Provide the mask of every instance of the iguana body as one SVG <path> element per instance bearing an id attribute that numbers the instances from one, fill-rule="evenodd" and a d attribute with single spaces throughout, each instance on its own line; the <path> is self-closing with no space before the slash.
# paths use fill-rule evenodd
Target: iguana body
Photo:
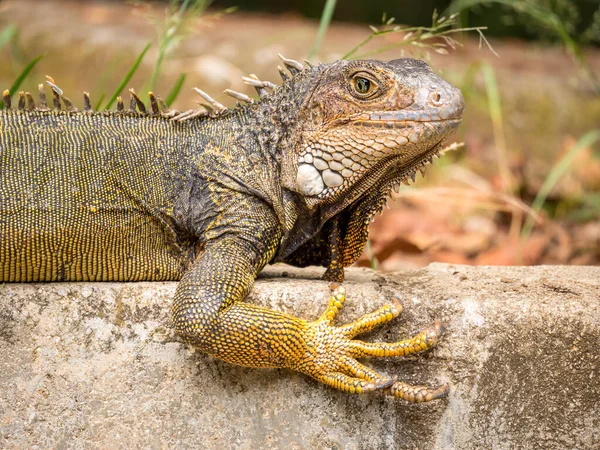
<path id="1" fill-rule="evenodd" d="M 185 340 L 226 361 L 252 367 L 285 367 L 297 370 L 340 389 L 359 393 L 381 388 L 408 401 L 425 401 L 444 395 L 446 387 L 435 390 L 405 384 L 377 373 L 353 359 L 370 356 L 397 356 L 424 350 L 436 344 L 440 325 L 399 343 L 365 343 L 351 338 L 399 315 L 399 306 L 387 306 L 348 325 L 336 328 L 330 324 L 345 298 L 343 288 L 335 287 L 326 312 L 318 321 L 310 322 L 243 302 L 258 272 L 268 263 L 282 261 L 301 266 L 314 264 L 327 267 L 326 280 L 343 281 L 343 268 L 356 261 L 365 243 L 370 218 L 382 208 L 391 189 L 430 159 L 459 123 L 464 105 L 459 91 L 433 74 L 423 62 L 407 59 L 387 63 L 371 61 L 341 62 L 305 68 L 295 61 L 283 60 L 293 76 L 267 96 L 264 82 L 249 78 L 261 95 L 260 101 L 216 114 L 189 113 L 177 116 L 159 111 L 152 95 L 153 113 L 76 111 L 53 83 L 55 106 L 62 100 L 70 109 L 61 111 L 36 108 L 29 93 L 20 97 L 19 108 L 0 111 L 0 282 L 180 280 L 173 306 L 172 324 Z M 131 104 L 143 108 L 140 100 L 134 96 Z M 223 107 L 202 93 L 219 111 Z"/>

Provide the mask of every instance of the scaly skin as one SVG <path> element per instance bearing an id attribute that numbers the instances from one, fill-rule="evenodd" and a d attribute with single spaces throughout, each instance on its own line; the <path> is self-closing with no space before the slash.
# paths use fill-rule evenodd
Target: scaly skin
<path id="1" fill-rule="evenodd" d="M 316 265 L 326 266 L 325 279 L 342 282 L 345 268 L 358 258 L 366 241 L 369 221 L 382 208 L 390 191 L 432 159 L 460 122 L 463 106 L 461 93 L 431 72 L 424 62 L 406 59 L 389 62 L 346 61 L 306 68 L 295 62 L 283 60 L 293 76 L 267 95 L 264 83 L 251 78 L 262 98 L 228 112 L 203 92 L 218 114 L 161 112 L 155 97 L 151 96 L 152 113 L 134 111 L 145 107 L 137 96 L 132 97 L 133 112 L 88 112 L 89 98 L 85 97 L 86 111 L 79 113 L 52 82 L 55 106 L 65 103 L 67 112 L 35 107 L 32 95 L 20 94 L 19 108 L 0 111 L 0 282 L 179 280 L 172 310 L 172 326 L 186 341 L 230 363 L 254 367 L 283 367 L 299 371 L 335 388 L 354 393 L 379 390 L 415 403 L 445 396 L 447 386 L 436 389 L 409 385 L 378 373 L 356 361 L 366 357 L 397 357 L 424 351 L 435 345 L 443 329 L 439 323 L 410 339 L 394 343 L 366 343 L 353 338 L 400 315 L 400 305 L 388 305 L 349 324 L 336 327 L 332 323 L 346 296 L 343 287 L 334 284 L 327 311 L 314 323 L 243 302 L 260 270 L 267 264 L 280 261 L 299 266 Z"/>

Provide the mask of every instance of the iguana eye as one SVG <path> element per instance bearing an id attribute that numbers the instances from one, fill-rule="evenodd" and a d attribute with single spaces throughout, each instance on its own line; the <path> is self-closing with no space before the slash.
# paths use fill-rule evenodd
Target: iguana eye
<path id="1" fill-rule="evenodd" d="M 361 77 L 357 77 L 354 79 L 355 87 L 358 93 L 362 94 L 366 94 L 370 91 L 371 87 L 371 83 L 368 79 Z"/>
<path id="2" fill-rule="evenodd" d="M 350 81 L 351 90 L 355 97 L 366 100 L 376 97 L 378 95 L 379 87 L 378 83 L 373 76 L 363 71 L 361 71 L 353 75 Z"/>

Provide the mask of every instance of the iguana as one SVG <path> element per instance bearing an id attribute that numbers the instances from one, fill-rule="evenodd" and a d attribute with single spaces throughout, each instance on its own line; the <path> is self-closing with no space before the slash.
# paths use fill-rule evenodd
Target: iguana
<path id="1" fill-rule="evenodd" d="M 284 82 L 278 86 L 251 76 L 244 79 L 258 90 L 258 100 L 232 91 L 226 92 L 243 103 L 229 110 L 199 89 L 208 105 L 188 112 L 171 111 L 151 92 L 149 110 L 133 90 L 128 111 L 119 97 L 116 111 L 91 111 L 89 95 L 84 93 L 84 110 L 79 111 L 50 78 L 54 108 L 47 107 L 43 84 L 38 105 L 30 93 L 19 93 L 18 108 L 11 108 L 10 92 L 4 91 L 5 108 L 0 113 L 0 282 L 179 280 L 172 308 L 172 326 L 185 341 L 229 363 L 253 367 L 292 368 L 332 387 L 353 393 L 380 390 L 413 403 L 444 397 L 447 385 L 434 389 L 406 384 L 357 362 L 359 358 L 401 356 L 427 350 L 436 344 L 442 330 L 440 322 L 412 338 L 394 343 L 367 343 L 352 338 L 400 315 L 400 305 L 388 305 L 338 328 L 332 324 L 346 297 L 342 285 L 333 284 L 328 306 L 320 319 L 309 321 L 244 302 L 256 276 L 267 263 L 283 262 L 297 266 L 319 265 L 327 268 L 323 278 L 340 284 L 344 278 L 344 268 L 357 260 L 366 242 L 369 223 L 390 194 L 436 156 L 461 121 L 464 104 L 460 91 L 433 73 L 426 63 L 415 59 L 338 61 L 330 64 L 307 65 L 281 57 L 289 74 L 279 68 Z"/>

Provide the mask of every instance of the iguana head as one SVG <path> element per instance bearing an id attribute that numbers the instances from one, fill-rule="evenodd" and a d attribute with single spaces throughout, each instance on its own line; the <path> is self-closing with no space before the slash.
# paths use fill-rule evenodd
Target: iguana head
<path id="1" fill-rule="evenodd" d="M 334 202 L 342 198 L 350 201 L 373 189 L 390 189 L 412 175 L 415 171 L 429 161 L 440 149 L 443 142 L 459 125 L 464 107 L 463 99 L 459 90 L 433 73 L 426 63 L 412 59 L 399 59 L 388 62 L 376 61 L 340 61 L 314 70 L 311 88 L 302 106 L 298 130 L 301 138 L 296 150 L 284 164 L 284 186 L 306 197 L 307 204 L 314 206 Z"/>

